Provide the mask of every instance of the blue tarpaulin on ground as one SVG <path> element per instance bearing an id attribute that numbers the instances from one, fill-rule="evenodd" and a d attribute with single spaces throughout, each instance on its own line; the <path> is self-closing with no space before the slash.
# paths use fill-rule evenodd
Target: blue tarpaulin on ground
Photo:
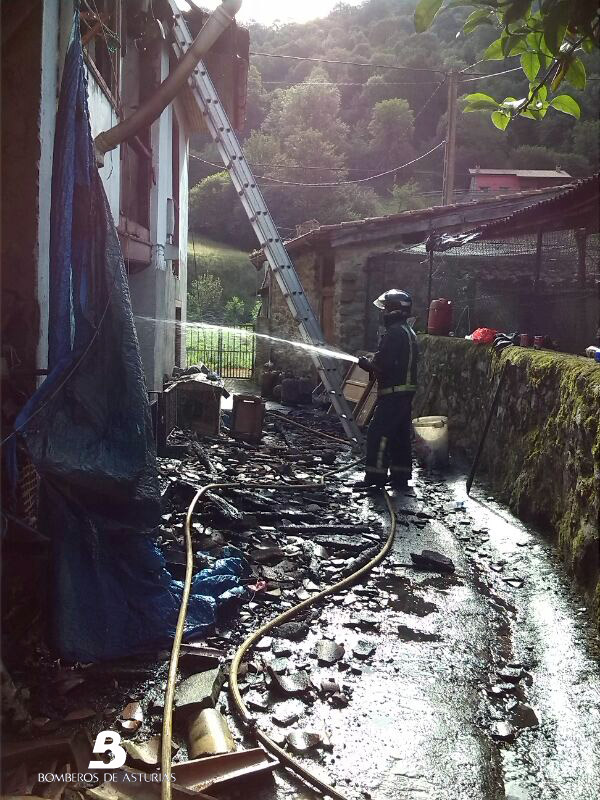
<path id="1" fill-rule="evenodd" d="M 16 424 L 40 477 L 39 527 L 52 541 L 49 610 L 52 645 L 63 658 L 85 662 L 122 657 L 166 643 L 173 634 L 183 586 L 171 578 L 153 534 L 160 521 L 160 494 L 148 399 L 133 319 L 126 272 L 115 227 L 95 161 L 87 102 L 87 87 L 77 12 L 72 37 L 65 63 L 57 119 L 52 185 L 49 328 L 49 376 L 19 415 Z M 245 595 L 240 583 L 242 559 L 228 556 L 197 576 L 189 608 L 187 632 L 209 632 L 217 619 L 237 608 Z"/>

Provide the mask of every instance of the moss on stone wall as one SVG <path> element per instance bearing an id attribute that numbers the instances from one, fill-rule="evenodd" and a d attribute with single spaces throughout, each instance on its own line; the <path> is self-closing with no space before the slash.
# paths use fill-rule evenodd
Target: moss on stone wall
<path id="1" fill-rule="evenodd" d="M 480 472 L 500 499 L 508 503 L 516 514 L 549 530 L 555 535 L 568 568 L 577 579 L 600 620 L 600 374 L 600 366 L 590 360 L 571 355 L 511 347 L 498 357 L 490 348 L 459 339 L 424 336 L 420 338 L 422 352 L 420 384 L 415 407 L 417 415 L 440 413 L 448 415 L 451 447 L 471 458 L 475 452 L 501 369 L 506 368 L 506 379 L 482 457 Z"/>

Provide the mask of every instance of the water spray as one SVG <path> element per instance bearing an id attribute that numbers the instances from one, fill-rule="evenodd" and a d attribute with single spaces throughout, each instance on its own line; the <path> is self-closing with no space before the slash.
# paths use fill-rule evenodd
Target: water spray
<path id="1" fill-rule="evenodd" d="M 207 330 L 231 332 L 243 337 L 254 337 L 288 345 L 293 347 L 320 354 L 333 359 L 358 363 L 358 357 L 339 350 L 317 345 L 313 345 L 305 342 L 290 340 L 265 334 L 258 333 L 247 329 L 208 323 L 181 322 L 176 320 L 158 319 L 139 315 L 135 315 L 136 319 L 148 322 L 170 324 L 183 328 L 202 329 Z"/>

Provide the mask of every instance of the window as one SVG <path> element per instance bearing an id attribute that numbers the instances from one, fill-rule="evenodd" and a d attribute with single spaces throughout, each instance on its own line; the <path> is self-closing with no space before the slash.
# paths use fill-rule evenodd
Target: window
<path id="1" fill-rule="evenodd" d="M 150 199 L 154 178 L 151 144 L 151 128 L 142 130 L 122 144 L 120 149 L 121 167 L 120 209 L 119 232 L 125 257 L 128 263 L 133 262 L 133 270 L 149 265 L 151 259 L 150 214 Z M 124 61 L 122 97 L 126 117 L 144 103 L 154 89 L 154 73 L 152 59 L 148 53 L 130 47 Z"/>
<path id="2" fill-rule="evenodd" d="M 150 193 L 152 177 L 152 152 L 150 148 L 150 130 L 146 129 L 122 145 L 121 150 L 121 213 L 129 222 L 133 222 L 147 230 L 150 226 L 149 216 L 150 212 Z"/>
<path id="3" fill-rule="evenodd" d="M 115 107 L 119 105 L 118 97 L 119 91 L 121 35 L 121 0 L 82 0 L 80 14 L 82 43 L 87 64 L 94 77 Z"/>

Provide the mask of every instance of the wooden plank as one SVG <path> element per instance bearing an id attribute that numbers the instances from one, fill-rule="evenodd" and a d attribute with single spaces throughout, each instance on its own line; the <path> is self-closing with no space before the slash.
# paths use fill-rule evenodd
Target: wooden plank
<path id="1" fill-rule="evenodd" d="M 342 391 L 344 396 L 349 403 L 357 404 L 362 398 L 372 381 L 368 373 L 357 364 L 352 364 L 346 376 L 342 385 Z M 370 359 L 374 356 L 370 353 L 365 356 Z"/>
<path id="2" fill-rule="evenodd" d="M 375 380 L 365 392 L 355 409 L 355 421 L 359 427 L 363 427 L 369 423 L 373 415 L 377 400 L 377 383 Z"/>

